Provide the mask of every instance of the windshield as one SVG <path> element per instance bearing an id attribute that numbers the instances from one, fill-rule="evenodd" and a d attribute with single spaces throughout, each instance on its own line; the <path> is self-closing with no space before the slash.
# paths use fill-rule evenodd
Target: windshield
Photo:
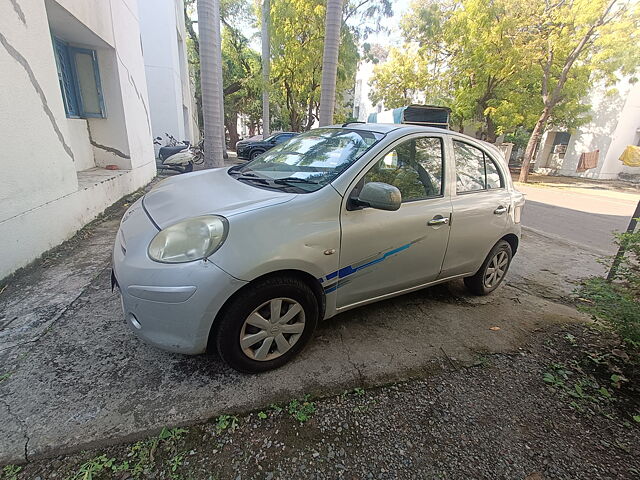
<path id="1" fill-rule="evenodd" d="M 375 132 L 337 128 L 318 128 L 292 138 L 271 149 L 247 164 L 230 170 L 230 174 L 237 175 L 238 180 L 245 181 L 259 187 L 276 188 L 289 187 L 301 193 L 312 192 L 331 182 L 350 166 L 384 136 Z"/>

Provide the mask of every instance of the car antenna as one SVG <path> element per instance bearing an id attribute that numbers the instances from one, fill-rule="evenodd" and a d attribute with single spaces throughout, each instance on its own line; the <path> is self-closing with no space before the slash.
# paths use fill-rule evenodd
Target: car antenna
<path id="1" fill-rule="evenodd" d="M 361 121 L 350 121 L 343 124 L 342 123 L 342 127 L 345 127 L 351 124 L 364 124 L 367 122 Z"/>

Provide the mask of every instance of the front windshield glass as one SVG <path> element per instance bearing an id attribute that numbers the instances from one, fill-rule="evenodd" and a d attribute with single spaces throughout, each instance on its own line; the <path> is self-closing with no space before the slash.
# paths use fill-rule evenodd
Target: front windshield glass
<path id="1" fill-rule="evenodd" d="M 294 137 L 269 150 L 244 166 L 231 170 L 229 174 L 238 175 L 238 180 L 243 180 L 256 186 L 270 188 L 289 187 L 303 193 L 317 190 L 332 181 L 350 166 L 378 141 L 384 136 L 374 132 L 341 128 L 318 128 Z"/>

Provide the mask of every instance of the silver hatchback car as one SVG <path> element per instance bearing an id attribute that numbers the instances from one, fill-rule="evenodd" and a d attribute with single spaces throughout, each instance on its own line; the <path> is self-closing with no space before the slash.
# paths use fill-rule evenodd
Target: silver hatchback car
<path id="1" fill-rule="evenodd" d="M 290 360 L 309 341 L 318 322 L 355 307 L 461 277 L 471 292 L 478 295 L 488 294 L 500 285 L 518 248 L 523 195 L 514 189 L 504 159 L 495 147 L 452 131 L 408 125 L 347 124 L 312 130 L 283 143 L 243 165 L 177 176 L 164 180 L 129 208 L 122 220 L 113 251 L 113 283 L 119 286 L 126 322 L 141 339 L 166 350 L 195 355 L 214 347 L 230 366 L 242 372 L 258 372 L 276 368 Z"/>

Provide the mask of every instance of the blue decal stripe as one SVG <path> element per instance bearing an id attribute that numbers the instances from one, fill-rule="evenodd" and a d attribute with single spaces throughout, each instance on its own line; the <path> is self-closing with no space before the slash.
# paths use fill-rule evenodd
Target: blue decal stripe
<path id="1" fill-rule="evenodd" d="M 325 287 L 324 288 L 325 293 L 331 293 L 348 282 L 342 282 L 343 279 L 361 270 L 379 263 L 394 255 L 407 249 L 421 239 L 417 240 L 384 253 L 381 257 L 355 267 L 351 265 L 342 268 L 329 274 L 319 279 L 321 283 L 324 283 L 324 278 L 328 281 L 337 277 L 339 281 Z"/>

